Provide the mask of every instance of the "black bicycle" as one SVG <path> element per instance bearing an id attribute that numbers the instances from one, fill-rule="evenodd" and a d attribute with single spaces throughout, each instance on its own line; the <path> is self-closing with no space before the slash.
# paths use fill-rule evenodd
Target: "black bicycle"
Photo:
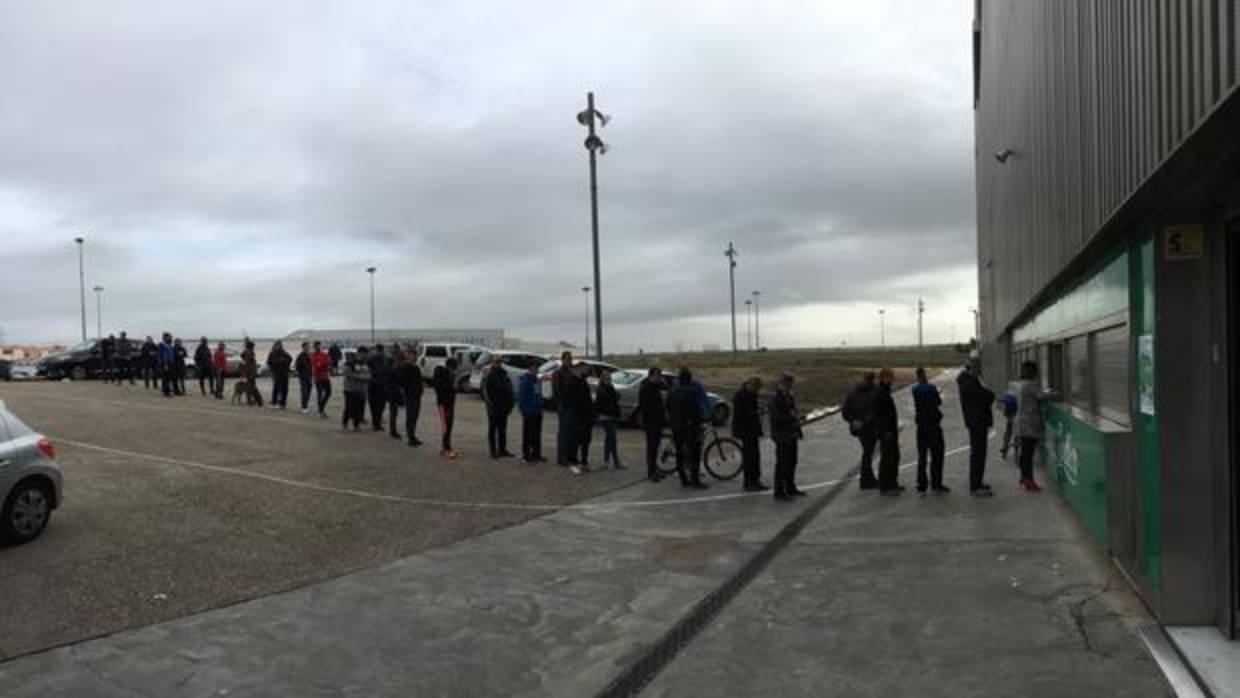
<path id="1" fill-rule="evenodd" d="M 730 436 L 719 434 L 716 425 L 712 424 L 703 425 L 704 446 L 702 454 L 702 463 L 708 473 L 715 478 L 722 481 L 733 480 L 742 470 L 742 446 L 740 441 Z M 658 468 L 664 474 L 676 473 L 676 449 L 674 439 L 671 432 L 665 432 L 664 441 L 659 453 Z"/>

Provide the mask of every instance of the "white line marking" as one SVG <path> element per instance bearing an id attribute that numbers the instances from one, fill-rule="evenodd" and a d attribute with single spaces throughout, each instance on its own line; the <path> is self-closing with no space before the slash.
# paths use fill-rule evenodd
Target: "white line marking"
<path id="1" fill-rule="evenodd" d="M 761 492 L 745 492 L 698 497 L 617 502 L 601 502 L 557 505 L 426 499 L 384 494 L 318 484 L 224 466 L 220 466 L 118 449 L 57 437 L 51 437 L 55 443 L 66 444 L 84 449 L 155 462 L 164 463 L 221 474 L 253 479 L 313 491 L 391 502 L 448 508 L 477 509 L 501 509 L 539 511 L 613 509 L 707 503 L 749 497 L 771 495 Z M 805 490 L 827 487 L 841 482 L 839 478 L 803 486 Z M 945 452 L 945 457 L 968 451 L 969 447 L 965 446 Z M 905 469 L 915 466 L 915 461 L 900 466 Z"/>

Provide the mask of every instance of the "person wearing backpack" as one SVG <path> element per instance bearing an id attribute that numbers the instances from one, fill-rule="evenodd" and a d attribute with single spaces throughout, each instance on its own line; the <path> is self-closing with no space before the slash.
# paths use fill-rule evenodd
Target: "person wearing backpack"
<path id="1" fill-rule="evenodd" d="M 842 418 L 848 423 L 850 432 L 860 443 L 862 450 L 859 475 L 860 490 L 878 489 L 879 484 L 873 466 L 873 461 L 878 440 L 878 434 L 874 424 L 874 412 L 876 395 L 875 372 L 869 371 L 863 375 L 863 381 L 855 386 L 845 399 L 841 412 Z"/>

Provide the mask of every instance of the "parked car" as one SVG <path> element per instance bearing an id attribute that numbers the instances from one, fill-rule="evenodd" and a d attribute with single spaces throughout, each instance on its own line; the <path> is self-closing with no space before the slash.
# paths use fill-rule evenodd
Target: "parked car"
<path id="1" fill-rule="evenodd" d="M 12 381 L 12 362 L 5 360 L 0 360 L 0 380 Z"/>
<path id="2" fill-rule="evenodd" d="M 456 357 L 458 361 L 456 377 L 458 389 L 467 384 L 470 373 L 481 355 L 490 351 L 487 347 L 472 344 L 445 342 L 428 342 L 419 344 L 417 362 L 423 373 L 424 379 L 429 383 L 437 366 L 445 365 L 449 357 Z"/>
<path id="3" fill-rule="evenodd" d="M 241 363 L 242 363 L 240 355 L 227 352 L 226 359 L 225 377 L 237 377 L 240 375 Z M 186 374 L 188 379 L 197 379 L 197 370 L 196 363 L 192 355 L 187 356 L 186 361 Z M 260 365 L 260 369 L 264 367 L 266 365 Z M 261 370 L 260 375 L 264 375 Z"/>
<path id="4" fill-rule="evenodd" d="M 639 400 L 640 388 L 648 376 L 648 371 L 637 369 L 625 369 L 612 372 L 612 382 L 616 389 L 621 411 L 622 418 L 625 422 L 640 427 Z M 729 423 L 731 415 L 731 406 L 725 398 L 715 393 L 707 391 L 706 396 L 710 408 L 711 420 L 716 426 L 723 426 Z M 675 376 L 669 376 L 670 380 L 664 382 L 663 389 L 667 390 L 674 384 Z"/>
<path id="5" fill-rule="evenodd" d="M 37 367 L 34 362 L 26 361 L 19 361 L 17 362 L 12 362 L 3 378 L 7 380 L 33 380 L 38 376 Z"/>
<path id="6" fill-rule="evenodd" d="M 467 378 L 466 384 L 461 392 L 480 392 L 482 382 L 490 368 L 490 364 L 495 356 L 500 356 L 516 390 L 520 375 L 526 372 L 531 365 L 537 367 L 543 364 L 548 360 L 548 356 L 513 350 L 492 350 L 480 355 Z"/>
<path id="7" fill-rule="evenodd" d="M 550 408 L 555 407 L 553 396 L 552 379 L 555 373 L 560 367 L 561 363 L 560 359 L 551 359 L 542 364 L 538 369 L 539 381 L 546 406 Z M 574 361 L 574 365 L 585 364 L 588 368 L 587 380 L 592 390 L 597 386 L 600 375 L 605 371 L 615 372 L 621 370 L 617 367 L 607 363 L 584 359 L 578 359 Z"/>
<path id="8" fill-rule="evenodd" d="M 0 400 L 0 538 L 11 543 L 24 543 L 36 539 L 47 526 L 52 513 L 62 502 L 62 474 L 55 458 L 55 450 L 47 438 L 35 432 L 9 411 L 6 405 Z"/>
<path id="9" fill-rule="evenodd" d="M 81 343 L 65 351 L 47 356 L 40 360 L 37 365 L 37 376 L 57 379 L 67 377 L 73 380 L 82 380 L 98 376 L 102 366 L 101 352 L 98 338 Z"/>

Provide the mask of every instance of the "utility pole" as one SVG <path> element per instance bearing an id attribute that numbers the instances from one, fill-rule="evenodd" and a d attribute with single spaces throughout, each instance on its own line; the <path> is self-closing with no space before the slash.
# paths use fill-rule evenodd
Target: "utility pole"
<path id="1" fill-rule="evenodd" d="M 97 298 L 97 337 L 102 339 L 102 294 L 104 290 L 104 287 L 97 285 L 92 288 Z"/>
<path id="2" fill-rule="evenodd" d="M 755 350 L 761 350 L 762 345 L 760 337 L 760 314 L 759 301 L 761 292 L 757 290 L 752 292 L 754 307 L 754 320 Z"/>
<path id="3" fill-rule="evenodd" d="M 585 305 L 585 328 L 584 337 L 585 341 L 584 348 L 584 355 L 589 357 L 590 343 L 589 337 L 590 333 L 590 313 L 589 304 L 591 287 L 584 285 L 581 289 L 584 295 Z"/>
<path id="4" fill-rule="evenodd" d="M 982 343 L 981 340 L 981 336 L 980 313 L 978 308 L 970 308 L 970 312 L 974 315 L 974 339 L 976 346 L 980 349 Z"/>
<path id="5" fill-rule="evenodd" d="M 753 324 L 752 309 L 753 299 L 746 299 L 744 303 L 746 307 L 747 325 L 747 350 L 752 352 L 754 348 L 753 343 Z"/>
<path id="6" fill-rule="evenodd" d="M 601 361 L 603 356 L 601 302 L 600 256 L 599 249 L 598 201 L 596 164 L 597 154 L 606 153 L 607 146 L 595 133 L 595 120 L 599 121 L 600 126 L 605 126 L 610 118 L 594 109 L 594 92 L 587 92 L 587 109 L 577 115 L 578 122 L 588 128 L 588 136 L 584 144 L 589 153 L 591 212 L 593 259 L 593 271 L 595 311 L 596 348 L 597 360 Z"/>
<path id="7" fill-rule="evenodd" d="M 730 307 L 731 309 L 731 332 L 732 352 L 734 355 L 738 352 L 737 345 L 736 322 L 735 294 L 734 271 L 736 267 L 736 261 L 737 251 L 734 247 L 733 243 L 729 241 L 729 245 L 724 255 L 729 258 Z"/>
<path id="8" fill-rule="evenodd" d="M 79 280 L 80 300 L 81 322 L 81 338 L 84 343 L 87 339 L 86 314 L 85 298 L 84 275 L 84 237 L 76 237 L 73 241 L 77 244 L 79 256 Z"/>
<path id="9" fill-rule="evenodd" d="M 918 317 L 918 344 L 919 348 L 924 346 L 923 323 L 923 319 L 925 308 L 924 299 L 919 298 L 917 307 Z"/>
<path id="10" fill-rule="evenodd" d="M 376 340 L 375 319 L 375 273 L 378 267 L 372 266 L 365 269 L 369 275 L 370 295 L 370 325 L 371 345 L 375 344 Z"/>
<path id="11" fill-rule="evenodd" d="M 880 308 L 878 312 L 880 319 L 880 348 L 885 349 L 885 309 Z"/>

